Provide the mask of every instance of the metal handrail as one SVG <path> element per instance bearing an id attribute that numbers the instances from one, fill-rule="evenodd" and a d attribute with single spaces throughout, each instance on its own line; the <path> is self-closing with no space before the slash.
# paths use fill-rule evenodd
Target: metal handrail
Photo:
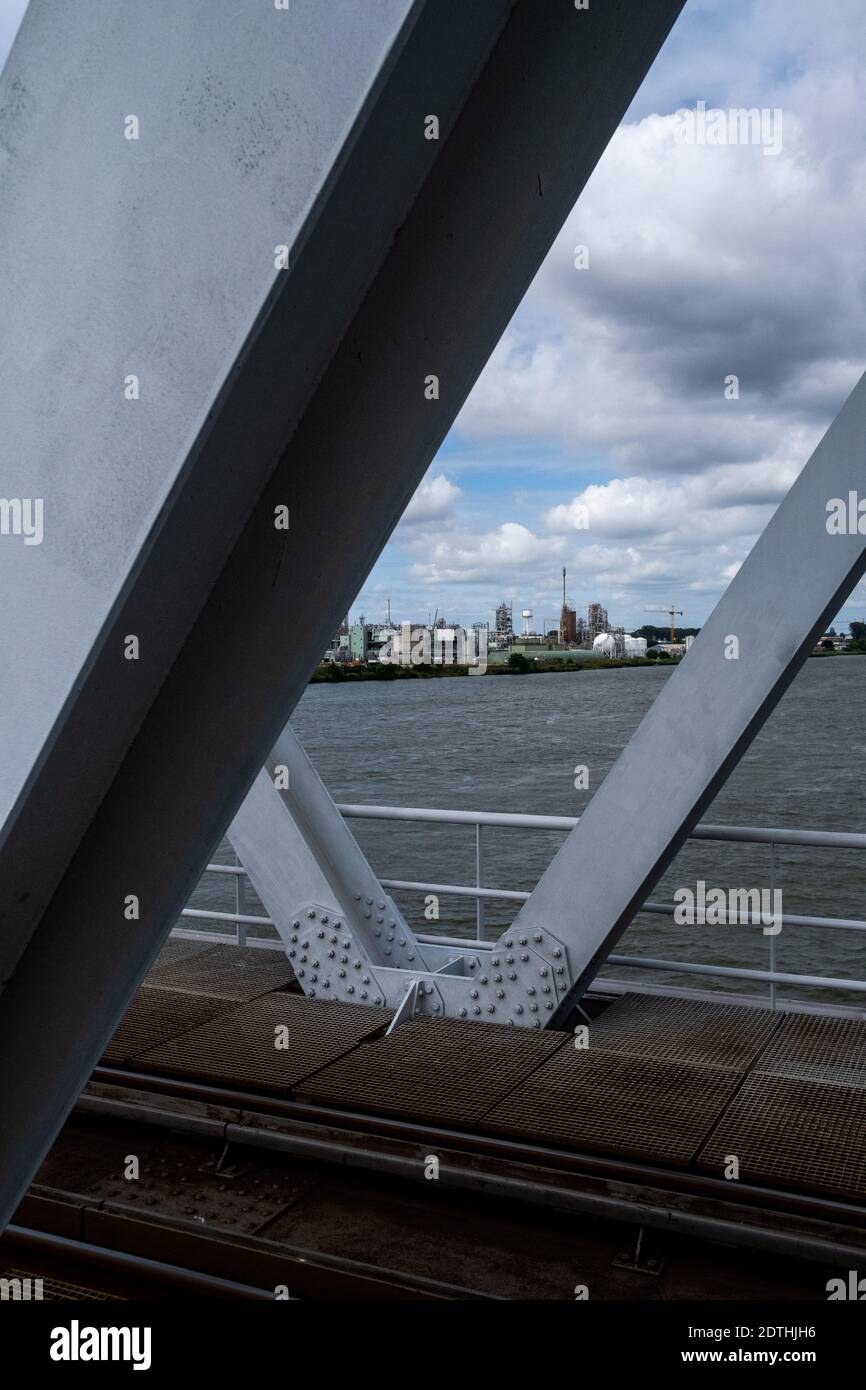
<path id="1" fill-rule="evenodd" d="M 484 947 L 493 944 L 483 941 L 485 901 L 526 902 L 531 895 L 527 892 L 483 887 L 482 829 L 490 828 L 570 832 L 580 819 L 576 817 L 343 803 L 336 807 L 345 818 L 475 826 L 476 836 L 476 883 L 472 885 L 381 879 L 382 886 L 388 890 L 473 898 L 476 903 L 476 942 L 453 939 L 454 945 Z M 738 967 L 615 955 L 608 957 L 611 964 L 682 973 L 767 982 L 771 1006 L 776 1007 L 776 985 L 785 984 L 866 992 L 866 981 L 778 972 L 775 967 L 776 936 L 768 937 L 769 969 L 764 971 Z M 785 827 L 721 826 L 700 824 L 691 832 L 690 839 L 768 845 L 770 852 L 770 883 L 775 888 L 778 866 L 776 851 L 778 845 L 866 850 L 866 834 L 792 829 Z M 275 927 L 271 918 L 247 913 L 245 895 L 247 874 L 242 865 L 208 864 L 206 872 L 235 876 L 236 891 L 235 912 L 186 908 L 181 916 L 206 921 L 224 921 L 236 924 L 236 944 L 253 944 L 247 937 L 247 926 Z M 866 931 L 866 920 L 782 913 L 781 926 Z M 674 917 L 675 905 L 649 901 L 643 904 L 639 912 Z M 445 939 L 434 935 L 420 935 L 419 940 L 434 943 Z M 744 918 L 738 925 L 761 925 L 760 918 Z M 180 934 L 208 938 L 208 933 L 184 932 Z M 260 938 L 256 945 L 271 944 Z"/>

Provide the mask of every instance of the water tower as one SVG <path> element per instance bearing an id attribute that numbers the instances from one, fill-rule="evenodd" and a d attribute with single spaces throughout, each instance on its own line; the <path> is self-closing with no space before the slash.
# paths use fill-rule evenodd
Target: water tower
<path id="1" fill-rule="evenodd" d="M 531 609 L 522 609 L 523 629 L 523 635 L 526 636 L 530 635 L 532 630 L 531 623 L 533 614 Z"/>

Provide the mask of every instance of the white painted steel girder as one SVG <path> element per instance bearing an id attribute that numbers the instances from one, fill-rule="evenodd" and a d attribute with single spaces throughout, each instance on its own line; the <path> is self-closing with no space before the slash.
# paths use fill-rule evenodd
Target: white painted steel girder
<path id="1" fill-rule="evenodd" d="M 567 998 L 551 1022 L 560 1024 L 583 993 L 808 657 L 817 640 L 866 569 L 866 535 L 858 531 L 859 500 L 866 498 L 866 375 L 847 400 L 679 666 L 675 670 L 515 919 L 513 930 L 529 935 L 538 928 L 555 929 L 567 945 L 572 979 Z M 845 533 L 834 529 L 840 508 L 844 509 Z"/>
<path id="2" fill-rule="evenodd" d="M 33 0 L 0 83 L 0 303 L 0 404 L 7 496 L 44 499 L 44 544 L 0 547 L 4 663 L 0 699 L 0 793 L 0 1223 L 8 1217 L 290 714 L 332 632 L 356 594 L 665 38 L 682 0 L 610 0 L 587 10 L 526 0 L 294 0 L 287 11 L 226 0 L 70 5 Z M 439 140 L 423 137 L 429 113 L 439 116 Z M 429 373 L 441 381 L 435 402 L 423 390 Z M 289 509 L 290 530 L 275 529 L 277 509 Z"/>

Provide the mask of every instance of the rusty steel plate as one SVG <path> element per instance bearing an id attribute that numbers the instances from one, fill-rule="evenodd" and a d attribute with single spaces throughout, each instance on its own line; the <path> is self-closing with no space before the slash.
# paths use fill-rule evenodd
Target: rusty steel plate
<path id="1" fill-rule="evenodd" d="M 257 1090 L 284 1090 L 295 1086 L 308 1075 L 333 1061 L 388 1024 L 393 1014 L 387 1009 L 314 1000 L 292 993 L 273 993 L 245 1003 L 170 1042 L 136 1058 L 136 1067 Z"/>
<path id="2" fill-rule="evenodd" d="M 237 1007 L 236 1002 L 207 996 L 154 987 L 146 984 L 138 992 L 113 1036 L 104 1055 L 104 1061 L 115 1066 L 125 1065 L 137 1054 L 147 1051 L 208 1021 L 219 1013 Z"/>
<path id="3" fill-rule="evenodd" d="M 213 946 L 190 958 L 154 968 L 148 976 L 147 983 L 157 987 L 242 1002 L 279 989 L 295 981 L 294 972 L 283 952 L 227 945 Z"/>
<path id="4" fill-rule="evenodd" d="M 762 1073 L 866 1088 L 866 1021 L 795 1014 L 788 1014 L 754 1068 Z"/>
<path id="5" fill-rule="evenodd" d="M 719 1176 L 733 1155 L 739 1160 L 739 1177 L 744 1180 L 795 1187 L 856 1200 L 866 1199 L 866 1089 L 755 1072 L 749 1076 L 701 1150 L 698 1166 Z"/>
<path id="6" fill-rule="evenodd" d="M 285 1212 L 321 1180 L 321 1172 L 309 1164 L 244 1153 L 244 1162 L 238 1169 L 232 1149 L 225 1153 L 223 1144 L 199 1143 L 162 1132 L 151 1137 L 142 1133 L 128 1138 L 126 1151 L 139 1159 L 139 1178 L 127 1180 L 122 1167 L 102 1176 L 87 1189 L 87 1196 L 101 1200 L 104 1210 L 192 1221 L 204 1227 L 215 1227 L 251 1235 L 263 1229 L 276 1216 Z"/>
<path id="7" fill-rule="evenodd" d="M 483 1119 L 480 1128 L 566 1147 L 685 1166 L 691 1162 L 740 1080 L 739 1074 L 733 1070 L 606 1052 L 590 1047 L 587 1051 L 564 1046 Z"/>
<path id="8" fill-rule="evenodd" d="M 319 1101 L 391 1115 L 457 1125 L 475 1125 L 482 1114 L 522 1081 L 568 1040 L 568 1034 L 438 1018 L 425 1018 L 402 1023 L 390 1035 L 365 1044 L 311 1077 L 299 1088 L 299 1094 Z"/>
<path id="9" fill-rule="evenodd" d="M 759 1008 L 640 994 L 627 994 L 604 1011 L 589 1027 L 589 1047 L 616 1053 L 747 1071 L 780 1025 L 781 1015 Z"/>

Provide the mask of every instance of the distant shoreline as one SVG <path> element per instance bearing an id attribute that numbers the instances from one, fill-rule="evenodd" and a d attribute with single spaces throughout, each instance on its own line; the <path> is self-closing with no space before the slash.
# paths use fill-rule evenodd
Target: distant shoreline
<path id="1" fill-rule="evenodd" d="M 311 676 L 309 683 L 334 685 L 349 682 L 368 681 L 385 682 L 397 680 L 438 679 L 465 677 L 471 673 L 467 665 L 449 664 L 403 666 L 398 664 L 364 663 L 352 664 L 322 663 Z M 483 674 L 487 676 L 520 676 L 538 674 L 562 674 L 582 671 L 639 667 L 664 668 L 677 666 L 683 658 L 679 656 L 665 656 L 656 658 L 641 657 L 633 658 L 592 659 L 577 661 L 564 659 L 535 662 L 526 657 L 526 666 L 509 666 L 506 662 L 489 665 Z M 812 651 L 808 658 L 863 656 L 866 652 L 856 651 Z"/>
<path id="2" fill-rule="evenodd" d="M 450 664 L 424 665 L 383 665 L 379 663 L 348 664 L 326 663 L 318 666 L 309 683 L 340 684 L 351 681 L 387 681 L 411 679 L 439 679 L 469 676 L 471 668 L 465 665 Z M 519 676 L 537 674 L 570 673 L 586 670 L 639 667 L 670 667 L 678 665 L 682 657 L 664 657 L 656 658 L 626 658 L 575 660 L 546 660 L 537 663 L 526 658 L 527 666 L 510 666 L 506 663 L 490 664 L 483 674 L 487 676 Z"/>

